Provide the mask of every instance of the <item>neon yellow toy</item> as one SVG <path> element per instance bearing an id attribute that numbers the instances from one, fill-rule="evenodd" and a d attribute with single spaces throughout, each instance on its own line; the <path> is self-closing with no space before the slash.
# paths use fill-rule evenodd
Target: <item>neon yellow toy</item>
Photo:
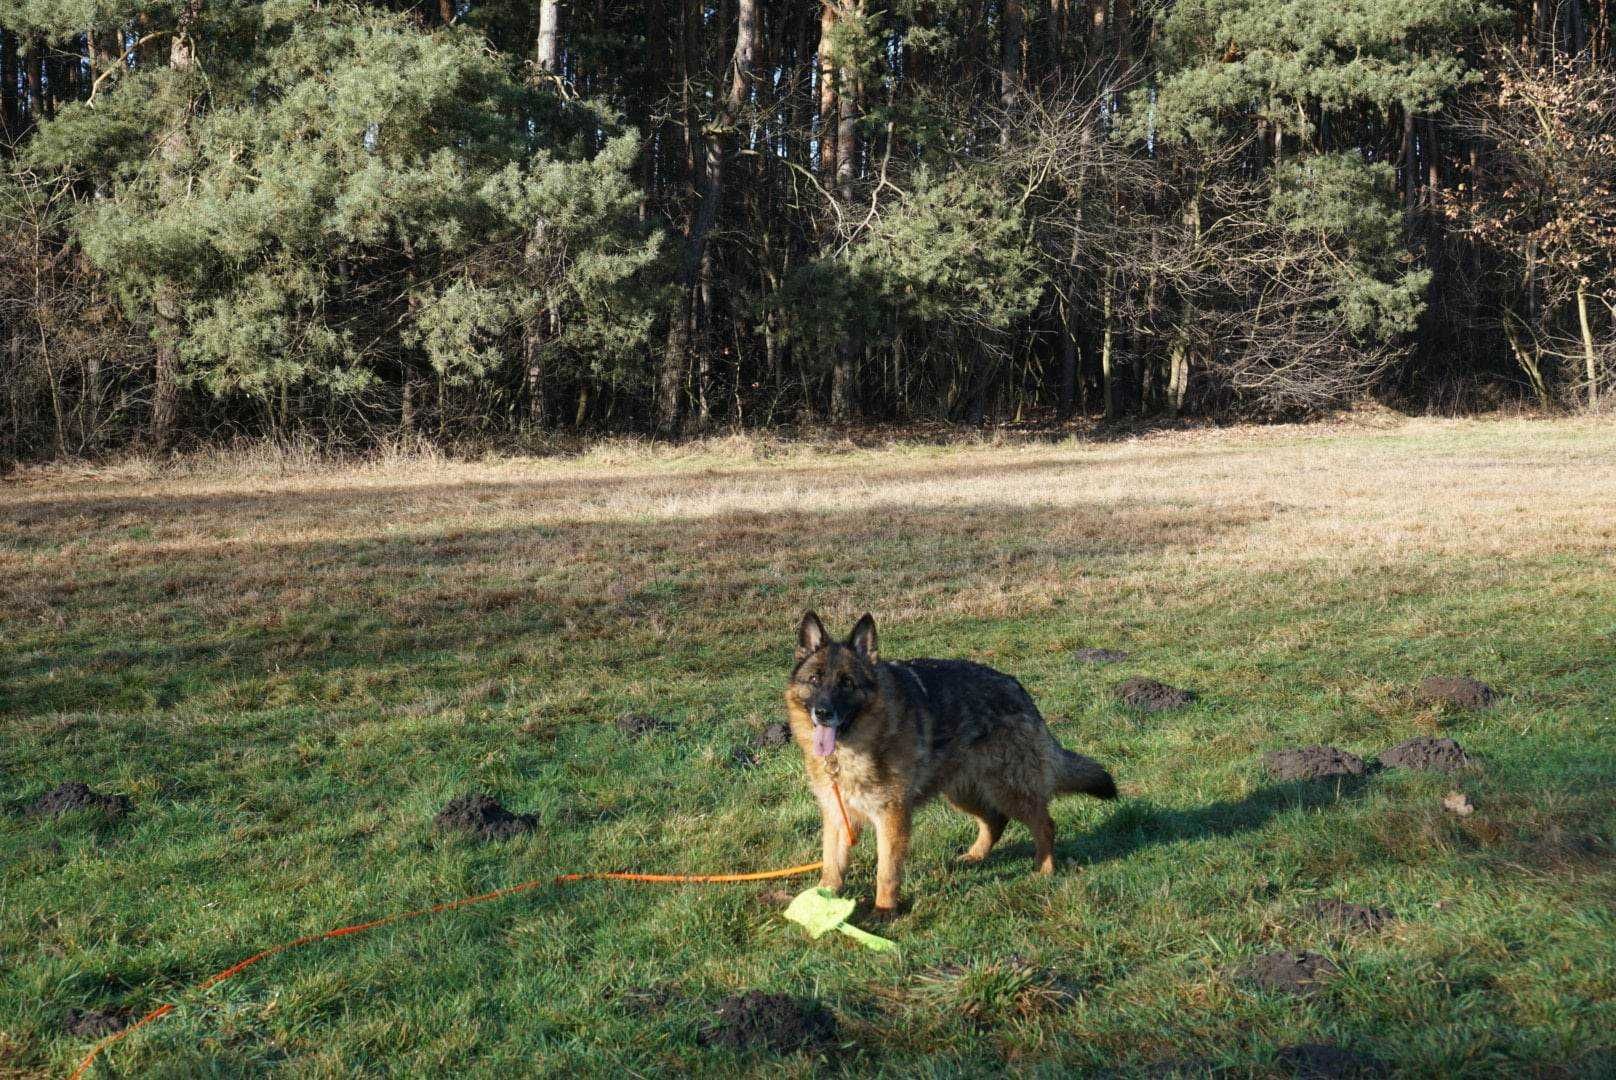
<path id="1" fill-rule="evenodd" d="M 841 898 L 822 886 L 805 890 L 796 896 L 784 911 L 784 917 L 805 927 L 815 939 L 835 929 L 870 949 L 880 952 L 897 952 L 899 946 L 894 942 L 859 929 L 846 921 L 856 908 L 856 902 L 849 898 Z"/>

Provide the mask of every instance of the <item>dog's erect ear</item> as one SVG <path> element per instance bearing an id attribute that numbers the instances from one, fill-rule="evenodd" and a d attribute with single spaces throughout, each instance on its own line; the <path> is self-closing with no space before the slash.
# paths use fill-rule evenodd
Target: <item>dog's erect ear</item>
<path id="1" fill-rule="evenodd" d="M 797 632 L 797 646 L 795 657 L 799 662 L 824 646 L 828 640 L 828 635 L 816 612 L 809 610 L 804 613 Z"/>
<path id="2" fill-rule="evenodd" d="M 855 625 L 850 635 L 848 643 L 861 658 L 874 665 L 878 659 L 878 648 L 876 626 L 872 615 L 866 612 Z"/>

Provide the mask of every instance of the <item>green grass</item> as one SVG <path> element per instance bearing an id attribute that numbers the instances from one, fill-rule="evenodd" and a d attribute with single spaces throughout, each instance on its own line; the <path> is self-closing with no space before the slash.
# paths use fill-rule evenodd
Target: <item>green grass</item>
<path id="1" fill-rule="evenodd" d="M 0 791 L 18 804 L 69 778 L 134 799 L 124 821 L 0 817 L 0 1075 L 65 1074 L 89 1046 L 61 1029 L 68 1008 L 183 1006 L 108 1052 L 101 1076 L 730 1073 L 992 1075 L 1008 1069 L 1136 1074 L 1167 1060 L 1273 1076 L 1279 1047 L 1330 1041 L 1420 1075 L 1616 1075 L 1616 561 L 1611 556 L 1616 446 L 1607 423 L 1509 423 L 1286 431 L 1105 445 L 938 448 L 737 456 L 734 446 L 683 456 L 328 472 L 37 477 L 0 490 Z M 877 931 L 902 943 L 896 960 L 785 924 L 763 886 L 574 884 L 297 950 L 201 994 L 188 989 L 212 972 L 286 938 L 567 870 L 731 871 L 816 859 L 818 821 L 793 747 L 733 769 L 729 753 L 776 718 L 795 619 L 810 604 L 844 630 L 865 606 L 877 613 L 886 654 L 976 656 L 1021 677 L 1064 741 L 1113 767 L 1124 799 L 1058 803 L 1060 872 L 1036 879 L 1018 827 L 983 866 L 954 865 L 975 826 L 940 805 L 920 815 L 907 888 L 913 910 Z M 846 1047 L 827 1061 L 707 1047 L 700 1036 L 718 1000 L 750 987 L 814 998 L 837 1014 Z M 1368 756 L 1414 734 L 1449 734 L 1485 762 L 1472 776 L 1384 772 L 1349 787 L 1270 782 L 1258 765 L 1264 749 L 1324 742 Z M 451 796 L 482 789 L 542 822 L 529 837 L 484 845 L 435 834 L 431 817 Z M 1233 973 L 1256 954 L 1306 948 L 1333 958 L 1342 974 L 1309 1001 L 1256 992 Z M 1502 692 L 1490 710 L 1445 714 L 1417 704 L 1411 687 L 1428 673 L 1472 673 Z M 1192 708 L 1146 717 L 1114 703 L 1108 688 L 1137 673 L 1198 690 Z M 1390 907 L 1396 921 L 1380 933 L 1340 933 L 1305 915 L 1327 897 Z M 627 709 L 676 720 L 679 730 L 631 743 L 611 722 Z M 1126 664 L 1084 667 L 1069 652 L 1088 643 L 1130 650 Z M 849 890 L 863 898 L 873 889 L 873 841 L 863 843 Z M 1455 786 L 1476 801 L 1469 819 L 1441 809 Z"/>

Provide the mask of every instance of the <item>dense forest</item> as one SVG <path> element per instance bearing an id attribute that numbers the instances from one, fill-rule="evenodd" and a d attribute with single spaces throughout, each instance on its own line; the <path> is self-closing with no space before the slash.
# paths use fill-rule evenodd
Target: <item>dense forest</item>
<path id="1" fill-rule="evenodd" d="M 0 0 L 4 141 L 0 174 L 0 460 L 183 446 L 249 435 L 352 447 L 401 438 L 517 444 L 574 432 L 681 433 L 779 424 L 1045 422 L 1077 416 L 1301 415 L 1372 396 L 1420 408 L 1466 409 L 1513 401 L 1585 409 L 1616 393 L 1616 66 L 1612 0 L 770 0 L 346 0 Z"/>

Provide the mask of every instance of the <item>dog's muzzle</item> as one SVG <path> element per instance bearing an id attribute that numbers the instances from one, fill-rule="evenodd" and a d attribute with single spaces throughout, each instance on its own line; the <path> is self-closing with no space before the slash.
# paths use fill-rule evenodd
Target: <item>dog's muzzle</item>
<path id="1" fill-rule="evenodd" d="M 845 732 L 851 721 L 847 716 L 819 706 L 810 709 L 810 716 L 813 722 L 812 743 L 814 752 L 817 756 L 828 757 L 834 752 L 838 736 Z"/>

